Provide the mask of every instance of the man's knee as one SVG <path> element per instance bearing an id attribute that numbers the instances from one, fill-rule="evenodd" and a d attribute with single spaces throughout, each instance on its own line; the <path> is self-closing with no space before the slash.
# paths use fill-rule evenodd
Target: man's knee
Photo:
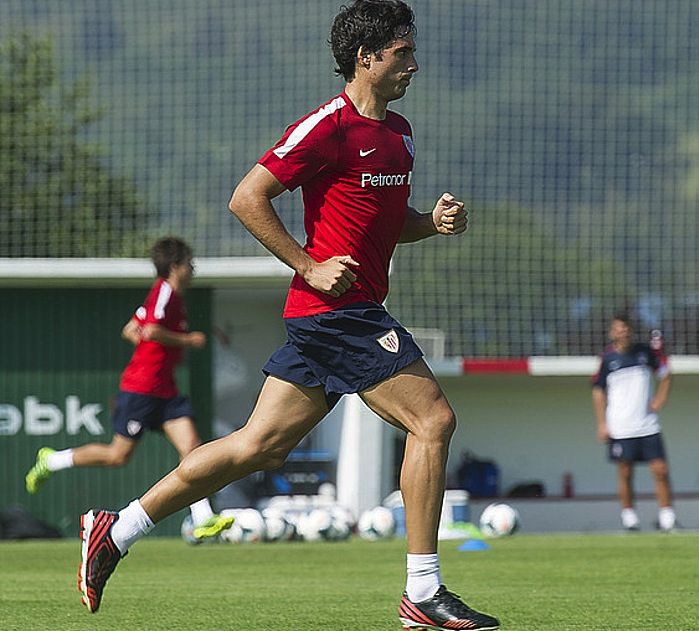
<path id="1" fill-rule="evenodd" d="M 272 436 L 255 436 L 247 438 L 246 443 L 244 446 L 245 460 L 253 464 L 255 470 L 268 470 L 278 468 L 284 464 L 290 452 L 296 444 L 296 441 L 279 435 Z"/>
<path id="2" fill-rule="evenodd" d="M 449 442 L 456 428 L 456 418 L 454 412 L 447 403 L 443 406 L 439 406 L 432 410 L 427 420 L 423 425 L 423 433 L 430 441 Z"/>
<path id="3" fill-rule="evenodd" d="M 437 423 L 440 430 L 447 440 L 450 440 L 456 429 L 456 417 L 452 409 L 448 408 L 438 417 L 438 421 Z"/>
<path id="4" fill-rule="evenodd" d="M 111 450 L 108 457 L 108 466 L 116 468 L 124 466 L 129 462 L 131 458 L 132 452 L 128 452 L 113 450 Z"/>
<path id="5" fill-rule="evenodd" d="M 284 464 L 291 450 L 291 447 L 277 446 L 268 446 L 261 449 L 256 455 L 257 464 L 260 470 L 270 470 L 279 468 Z"/>
<path id="6" fill-rule="evenodd" d="M 618 466 L 618 470 L 619 478 L 623 480 L 627 481 L 631 479 L 633 475 L 633 463 L 628 461 L 619 461 Z"/>
<path id="7" fill-rule="evenodd" d="M 663 460 L 652 461 L 650 469 L 657 480 L 667 480 L 669 471 L 668 469 L 667 462 Z"/>

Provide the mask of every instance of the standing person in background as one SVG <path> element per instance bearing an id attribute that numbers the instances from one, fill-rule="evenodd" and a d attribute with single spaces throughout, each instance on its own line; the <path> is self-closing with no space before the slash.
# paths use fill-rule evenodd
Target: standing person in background
<path id="1" fill-rule="evenodd" d="M 658 526 L 664 532 L 672 531 L 676 524 L 667 463 L 658 414 L 667 402 L 670 390 L 671 377 L 660 334 L 654 337 L 651 345 L 633 342 L 633 328 L 628 315 L 621 313 L 613 316 L 609 331 L 610 344 L 603 353 L 599 370 L 592 380 L 592 399 L 597 422 L 597 436 L 599 441 L 608 443 L 610 460 L 617 463 L 619 497 L 622 509 L 621 516 L 622 525 L 627 530 L 639 530 L 640 522 L 634 507 L 633 480 L 634 463 L 647 462 L 654 478 L 656 495 L 659 507 Z M 653 376 L 658 379 L 657 391 L 653 391 Z"/>
<path id="2" fill-rule="evenodd" d="M 328 413 L 344 393 L 359 393 L 365 403 L 381 417 L 407 434 L 400 484 L 406 511 L 407 553 L 407 582 L 399 607 L 400 622 L 407 629 L 468 629 L 475 631 L 499 628 L 498 619 L 471 609 L 443 585 L 437 551 L 437 532 L 443 498 L 448 447 L 456 424 L 454 413 L 411 335 L 381 305 L 387 295 L 389 262 L 398 242 L 411 243 L 435 235 L 458 235 L 468 228 L 465 205 L 448 192 L 441 195 L 431 211 L 423 214 L 408 205 L 415 152 L 411 126 L 404 117 L 388 109 L 388 103 L 404 96 L 416 71 L 413 11 L 400 0 L 357 0 L 341 9 L 332 26 L 330 42 L 338 68 L 346 83 L 342 92 L 289 127 L 280 139 L 241 180 L 228 204 L 231 211 L 264 246 L 295 271 L 284 310 L 288 340 L 265 364 L 266 380 L 247 425 L 228 436 L 202 446 L 184 459 L 178 468 L 119 513 L 96 509 L 83 516 L 83 551 L 80 573 L 84 602 L 92 612 L 98 608 L 106 580 L 130 545 L 182 506 L 252 472 L 281 466 L 288 454 Z M 271 201 L 287 190 L 302 188 L 307 239 L 303 247 L 290 235 L 276 213 Z M 460 271 L 445 269 L 445 283 L 457 278 Z"/>
<path id="3" fill-rule="evenodd" d="M 115 410 L 112 417 L 113 437 L 110 443 L 92 443 L 59 451 L 44 446 L 38 452 L 36 462 L 26 475 L 26 490 L 35 495 L 54 472 L 75 467 L 122 467 L 129 461 L 145 431 L 162 431 L 182 459 L 202 442 L 194 425 L 192 405 L 187 397 L 179 395 L 173 374 L 185 348 L 200 349 L 206 344 L 205 333 L 187 330 L 187 319 L 183 295 L 193 276 L 192 251 L 184 241 L 174 237 L 166 237 L 158 240 L 152 248 L 151 255 L 158 276 L 145 300 L 122 330 L 122 338 L 136 346 L 132 357 L 122 374 Z M 215 515 L 207 498 L 202 498 L 190 506 L 196 539 L 211 538 L 230 525 L 232 519 Z"/>

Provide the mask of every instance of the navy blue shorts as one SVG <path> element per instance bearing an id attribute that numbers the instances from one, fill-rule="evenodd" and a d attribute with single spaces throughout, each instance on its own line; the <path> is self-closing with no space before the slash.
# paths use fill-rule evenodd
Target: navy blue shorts
<path id="1" fill-rule="evenodd" d="M 361 392 L 386 379 L 423 356 L 422 352 L 413 339 L 411 334 L 379 304 L 368 302 L 349 305 L 332 311 L 305 317 L 284 319 L 287 332 L 287 342 L 273 354 L 263 368 L 264 374 L 307 387 L 323 386 L 328 405 L 331 410 L 342 395 Z"/>
<path id="2" fill-rule="evenodd" d="M 184 396 L 178 396 L 171 398 L 163 398 L 125 391 L 119 391 L 116 402 L 116 408 L 112 417 L 112 422 L 114 433 L 136 440 L 141 438 L 146 429 L 159 431 L 166 421 L 184 417 L 194 418 L 193 409 L 188 398 Z"/>
<path id="3" fill-rule="evenodd" d="M 610 439 L 609 444 L 609 459 L 613 461 L 646 462 L 657 459 L 666 459 L 665 451 L 661 433 L 636 438 L 618 439 Z"/>

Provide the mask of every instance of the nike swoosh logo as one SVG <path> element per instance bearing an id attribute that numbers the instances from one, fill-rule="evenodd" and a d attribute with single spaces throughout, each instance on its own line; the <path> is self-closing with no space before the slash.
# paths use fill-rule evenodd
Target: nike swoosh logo
<path id="1" fill-rule="evenodd" d="M 365 150 L 360 149 L 359 152 L 360 157 L 365 157 L 372 153 L 377 149 L 375 148 L 371 148 L 373 149 Z"/>

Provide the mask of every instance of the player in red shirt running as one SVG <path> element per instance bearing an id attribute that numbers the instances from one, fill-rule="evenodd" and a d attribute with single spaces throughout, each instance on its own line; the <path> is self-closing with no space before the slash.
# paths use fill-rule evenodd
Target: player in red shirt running
<path id="1" fill-rule="evenodd" d="M 202 442 L 193 421 L 194 414 L 189 398 L 179 395 L 173 374 L 185 348 L 201 349 L 206 343 L 205 333 L 187 330 L 187 317 L 182 295 L 191 281 L 193 270 L 191 248 L 179 238 L 166 237 L 157 241 L 152 248 L 152 257 L 158 276 L 144 302 L 122 330 L 122 337 L 136 346 L 133 355 L 123 373 L 112 422 L 114 434 L 110 444 L 92 443 L 59 451 L 44 446 L 38 451 L 36 463 L 26 475 L 26 488 L 29 493 L 36 494 L 52 473 L 64 469 L 89 466 L 120 467 L 128 462 L 146 430 L 162 431 L 182 459 Z M 208 499 L 203 498 L 191 505 L 195 538 L 203 539 L 217 534 L 232 521 L 214 514 Z"/>
<path id="2" fill-rule="evenodd" d="M 279 467 L 302 438 L 321 421 L 343 393 L 359 393 L 366 404 L 388 422 L 407 433 L 400 484 L 406 513 L 408 579 L 398 612 L 402 625 L 408 628 L 487 630 L 500 627 L 496 618 L 472 610 L 442 584 L 437 549 L 437 532 L 443 497 L 448 446 L 456 425 L 454 413 L 409 332 L 387 313 L 382 304 L 388 289 L 388 264 L 398 242 L 413 242 L 438 234 L 449 236 L 463 233 L 468 226 L 464 203 L 444 192 L 430 213 L 421 213 L 408 205 L 415 150 L 410 125 L 404 117 L 387 109 L 389 102 L 403 97 L 416 71 L 413 11 L 400 0 L 356 0 L 349 7 L 343 7 L 333 23 L 330 40 L 339 73 L 346 81 L 344 91 L 288 128 L 282 139 L 259 160 L 237 187 L 229 203 L 230 210 L 265 247 L 295 271 L 284 312 L 287 341 L 263 367 L 267 377 L 255 407 L 244 428 L 199 448 L 139 499 L 118 513 L 91 510 L 84 517 L 82 569 L 87 585 L 83 597 L 92 611 L 98 605 L 105 582 L 128 547 L 158 522 L 186 504 L 252 472 Z M 288 233 L 271 204 L 276 196 L 300 186 L 303 194 L 306 241 L 303 247 Z"/>

